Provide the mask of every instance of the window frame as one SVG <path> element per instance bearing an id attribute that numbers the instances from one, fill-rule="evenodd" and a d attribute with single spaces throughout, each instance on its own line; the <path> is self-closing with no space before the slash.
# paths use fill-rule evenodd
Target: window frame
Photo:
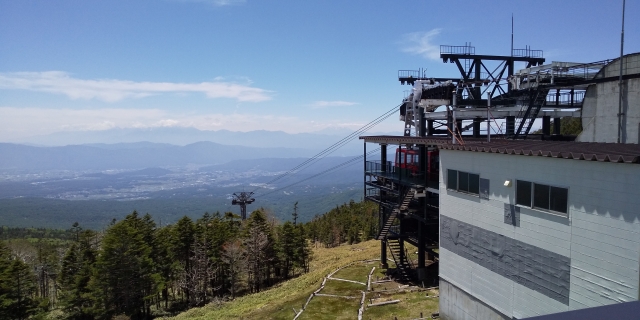
<path id="1" fill-rule="evenodd" d="M 515 188 L 515 204 L 518 206 L 544 212 L 561 216 L 569 218 L 569 187 L 554 185 L 532 181 L 519 179 L 515 179 L 516 183 Z M 559 189 L 564 190 L 564 195 L 560 198 L 564 197 L 566 201 L 564 206 L 565 212 L 552 209 L 552 207 L 558 207 L 553 205 L 552 196 L 552 190 Z M 522 182 L 530 184 L 530 192 L 529 199 L 530 203 L 528 205 L 520 203 L 518 197 L 519 183 L 517 182 Z M 547 203 L 546 201 L 547 208 L 540 206 L 536 206 L 536 185 L 548 188 L 547 189 Z"/>
<path id="2" fill-rule="evenodd" d="M 464 171 L 452 169 L 447 169 L 447 178 L 446 189 L 449 190 L 479 197 L 480 195 L 480 174 Z M 466 190 L 460 188 L 460 173 L 467 174 L 466 183 L 467 181 Z M 456 188 L 450 188 L 450 182 L 449 178 L 452 171 L 456 172 Z M 477 183 L 473 184 L 471 180 L 473 175 L 477 177 Z M 472 185 L 477 188 L 477 192 L 473 192 L 470 190 Z"/>

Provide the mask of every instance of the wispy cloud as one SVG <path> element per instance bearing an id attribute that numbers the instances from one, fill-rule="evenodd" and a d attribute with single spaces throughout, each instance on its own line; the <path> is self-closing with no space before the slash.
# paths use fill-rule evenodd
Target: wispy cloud
<path id="1" fill-rule="evenodd" d="M 22 141 L 28 137 L 49 134 L 62 131 L 80 132 L 89 131 L 99 131 L 117 128 L 148 128 L 171 127 L 190 127 L 202 130 L 219 130 L 223 129 L 233 131 L 258 130 L 285 131 L 290 133 L 311 132 L 331 128 L 339 128 L 351 130 L 355 130 L 362 127 L 363 123 L 340 119 L 328 119 L 324 120 L 300 118 L 291 116 L 249 113 L 240 113 L 226 114 L 220 113 L 186 114 L 180 111 L 174 111 L 154 108 L 148 109 L 115 108 L 59 109 L 32 107 L 0 107 L 0 142 L 15 142 Z"/>
<path id="2" fill-rule="evenodd" d="M 421 32 L 415 32 L 403 35 L 401 43 L 402 51 L 408 53 L 422 56 L 427 59 L 438 60 L 440 57 L 439 45 L 433 44 L 434 39 L 440 34 L 441 30 L 440 27 L 429 31 Z"/>
<path id="3" fill-rule="evenodd" d="M 27 90 L 59 94 L 63 94 L 72 99 L 83 99 L 87 100 L 96 99 L 111 102 L 118 101 L 129 98 L 139 98 L 162 93 L 189 93 L 193 92 L 205 94 L 208 98 L 229 98 L 244 102 L 257 102 L 270 100 L 272 92 L 267 90 L 236 83 L 219 81 L 194 83 L 152 82 L 138 82 L 125 80 L 107 79 L 81 79 L 75 78 L 65 72 L 57 71 L 48 71 L 46 72 L 26 72 L 0 73 L 0 89 Z"/>
<path id="4" fill-rule="evenodd" d="M 246 3 L 246 0 L 174 0 L 172 1 L 185 2 L 194 2 L 208 4 L 216 6 L 222 6 L 237 5 L 241 4 Z"/>
<path id="5" fill-rule="evenodd" d="M 313 108 L 321 108 L 332 107 L 336 107 L 349 106 L 355 105 L 359 104 L 355 102 L 341 101 L 316 101 L 310 105 Z"/>

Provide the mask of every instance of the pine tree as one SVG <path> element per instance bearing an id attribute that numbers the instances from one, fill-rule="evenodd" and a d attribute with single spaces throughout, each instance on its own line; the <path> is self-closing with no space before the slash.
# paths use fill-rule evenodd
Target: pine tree
<path id="1" fill-rule="evenodd" d="M 94 298 L 90 284 L 93 277 L 93 272 L 97 256 L 96 236 L 95 232 L 88 230 L 76 233 L 76 240 L 71 246 L 63 259 L 60 274 L 60 284 L 62 289 L 61 304 L 67 315 L 68 319 L 91 319 L 95 316 L 94 311 L 94 307 L 97 301 Z"/>
<path id="2" fill-rule="evenodd" d="M 280 233 L 278 239 L 279 248 L 278 252 L 280 261 L 282 266 L 283 275 L 285 278 L 289 278 L 293 270 L 294 265 L 297 260 L 297 256 L 298 250 L 297 250 L 299 238 L 297 235 L 297 229 L 291 222 L 287 221 L 282 225 L 280 229 Z"/>
<path id="3" fill-rule="evenodd" d="M 309 272 L 309 263 L 311 259 L 311 254 L 312 252 L 310 244 L 305 234 L 303 225 L 298 225 L 295 230 L 295 242 L 298 244 L 295 248 L 295 257 L 294 266 L 301 268 L 303 272 Z"/>
<path id="4" fill-rule="evenodd" d="M 247 256 L 247 273 L 249 289 L 253 292 L 258 292 L 266 285 L 270 283 L 271 270 L 274 260 L 274 250 L 273 246 L 274 242 L 271 233 L 271 229 L 267 222 L 267 218 L 265 212 L 261 209 L 252 212 L 247 221 L 245 228 L 245 234 L 243 244 L 245 248 Z"/>
<path id="5" fill-rule="evenodd" d="M 13 257 L 10 251 L 4 244 L 0 242 L 0 319 L 26 319 L 30 316 L 35 313 L 38 301 L 34 299 L 36 291 L 36 279 L 30 267 L 25 263 L 19 259 Z"/>
<path id="6" fill-rule="evenodd" d="M 165 309 L 169 308 L 169 297 L 170 289 L 175 281 L 175 277 L 174 258 L 172 252 L 172 237 L 173 233 L 172 226 L 166 226 L 155 230 L 155 236 L 157 249 L 156 254 L 156 269 L 160 276 L 160 282 L 157 284 L 160 291 L 161 298 L 164 302 L 164 307 Z"/>
<path id="7" fill-rule="evenodd" d="M 105 316 L 110 317 L 117 314 L 124 314 L 129 316 L 133 319 L 144 319 L 150 316 L 149 312 L 151 301 L 158 291 L 160 280 L 159 274 L 155 272 L 151 245 L 146 242 L 148 227 L 148 223 L 139 218 L 135 211 L 122 221 L 115 224 L 106 230 L 102 243 L 102 249 L 96 263 L 96 275 L 97 285 L 102 302 L 103 311 Z"/>
<path id="8" fill-rule="evenodd" d="M 186 296 L 186 302 L 190 301 L 191 297 L 190 296 L 191 292 L 186 285 L 186 277 L 191 269 L 191 259 L 192 251 L 191 251 L 195 241 L 195 227 L 193 222 L 190 218 L 185 216 L 178 221 L 173 228 L 173 235 L 171 241 L 172 252 L 174 257 L 174 260 L 180 267 L 178 278 L 179 285 L 183 290 Z"/>

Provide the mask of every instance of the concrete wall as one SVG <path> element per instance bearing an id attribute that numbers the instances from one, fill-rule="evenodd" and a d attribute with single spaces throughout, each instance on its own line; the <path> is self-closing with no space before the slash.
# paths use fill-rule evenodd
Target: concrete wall
<path id="1" fill-rule="evenodd" d="M 583 132 L 578 136 L 577 141 L 590 142 L 616 142 L 618 135 L 619 83 L 615 81 L 591 85 L 586 92 L 582 110 L 582 120 Z M 623 111 L 625 115 L 623 119 L 623 143 L 639 143 L 640 137 L 640 78 L 623 81 Z M 629 74 L 640 73 L 640 54 L 624 56 L 623 63 L 624 67 L 623 74 Z M 604 67 L 597 77 L 619 77 L 619 59 Z"/>
<path id="2" fill-rule="evenodd" d="M 640 256 L 640 199 L 640 165 L 559 159 L 534 156 L 507 155 L 462 151 L 441 150 L 440 205 L 440 271 L 441 283 L 452 285 L 454 289 L 441 291 L 440 313 L 448 319 L 487 319 L 477 314 L 478 304 L 469 302 L 476 299 L 487 306 L 482 312 L 495 312 L 496 317 L 521 318 L 638 299 Z M 547 212 L 515 206 L 515 179 L 531 181 L 569 189 L 568 217 Z M 477 196 L 447 190 L 445 185 L 447 168 L 480 174 L 480 178 L 489 180 L 489 199 L 481 199 Z M 514 215 L 515 220 L 504 219 L 507 213 Z M 504 186 L 505 180 L 511 180 L 511 187 Z"/>

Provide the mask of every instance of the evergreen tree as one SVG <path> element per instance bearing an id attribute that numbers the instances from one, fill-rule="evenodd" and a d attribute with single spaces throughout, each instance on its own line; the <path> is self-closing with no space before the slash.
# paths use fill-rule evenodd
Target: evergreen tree
<path id="1" fill-rule="evenodd" d="M 26 319 L 30 316 L 35 313 L 38 303 L 34 298 L 36 291 L 36 279 L 30 267 L 25 263 L 19 259 L 13 258 L 9 249 L 0 241 L 0 319 Z"/>
<path id="2" fill-rule="evenodd" d="M 195 227 L 193 222 L 190 218 L 185 216 L 179 220 L 173 228 L 173 235 L 171 239 L 171 248 L 176 264 L 179 265 L 179 273 L 177 277 L 179 284 L 186 296 L 186 302 L 190 301 L 191 297 L 190 296 L 191 292 L 186 284 L 186 278 L 191 270 L 191 260 L 192 250 L 195 240 Z"/>
<path id="3" fill-rule="evenodd" d="M 156 257 L 156 269 L 160 276 L 160 282 L 157 284 L 160 291 L 161 298 L 164 302 L 164 308 L 169 309 L 169 295 L 172 284 L 176 281 L 174 259 L 172 251 L 172 237 L 173 233 L 172 226 L 166 226 L 155 230 L 155 236 L 157 248 Z M 173 288 L 172 292 L 175 292 L 175 288 Z"/>
<path id="4" fill-rule="evenodd" d="M 103 316 L 110 317 L 117 314 L 124 314 L 129 316 L 133 319 L 145 319 L 150 317 L 150 309 L 151 301 L 156 295 L 160 281 L 160 276 L 155 271 L 151 245 L 146 241 L 149 224 L 138 217 L 135 211 L 122 221 L 116 223 L 106 231 L 102 242 L 102 248 L 96 263 L 96 278 L 103 309 Z"/>
<path id="5" fill-rule="evenodd" d="M 275 251 L 273 247 L 274 243 L 270 227 L 267 221 L 267 216 L 262 208 L 251 213 L 245 226 L 245 234 L 243 244 L 245 248 L 247 257 L 247 275 L 249 288 L 251 292 L 259 292 L 264 286 L 269 285 L 271 278 L 271 271 L 275 261 L 274 256 Z"/>
<path id="6" fill-rule="evenodd" d="M 287 221 L 279 228 L 280 232 L 278 239 L 278 248 L 279 260 L 281 263 L 283 275 L 285 278 L 289 278 L 293 270 L 292 270 L 297 259 L 298 250 L 297 249 L 300 244 L 296 242 L 300 240 L 297 234 L 297 229 L 291 222 Z"/>
<path id="7" fill-rule="evenodd" d="M 95 315 L 95 306 L 97 302 L 94 297 L 90 283 L 92 279 L 97 256 L 96 239 L 96 233 L 88 229 L 77 234 L 76 240 L 71 246 L 63 259 L 60 274 L 60 284 L 62 289 L 61 304 L 67 315 L 68 319 L 93 319 Z"/>
<path id="8" fill-rule="evenodd" d="M 295 229 L 295 234 L 294 234 L 296 246 L 295 249 L 295 255 L 294 266 L 301 268 L 303 272 L 309 272 L 309 263 L 311 259 L 311 254 L 312 252 L 310 244 L 305 234 L 303 225 L 298 225 Z"/>

